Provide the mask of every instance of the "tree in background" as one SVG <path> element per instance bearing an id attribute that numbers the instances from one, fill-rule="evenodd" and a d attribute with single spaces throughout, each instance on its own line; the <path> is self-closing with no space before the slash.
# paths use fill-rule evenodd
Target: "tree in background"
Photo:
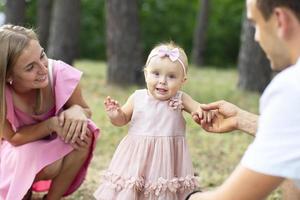
<path id="1" fill-rule="evenodd" d="M 242 89 L 252 91 L 256 91 L 262 93 L 265 88 L 271 80 L 271 71 L 270 64 L 265 54 L 257 42 L 254 41 L 255 29 L 246 18 L 246 15 L 244 15 L 243 24 L 243 28 L 241 36 L 241 45 L 239 53 L 238 63 L 239 79 L 238 83 L 238 87 Z"/>
<path id="2" fill-rule="evenodd" d="M 206 43 L 205 56 L 205 64 L 210 65 L 224 67 L 236 67 L 236 62 L 238 58 L 238 54 L 240 46 L 241 22 L 243 12 L 245 5 L 245 0 L 210 0 L 210 12 Z"/>
<path id="3" fill-rule="evenodd" d="M 140 22 L 141 40 L 142 51 L 144 52 L 142 60 L 145 60 L 147 55 L 154 45 L 162 41 L 168 41 L 173 40 L 184 48 L 189 55 L 192 51 L 194 33 L 196 24 L 197 13 L 199 13 L 199 0 L 165 0 L 161 1 L 157 0 L 138 0 L 139 7 L 138 12 Z M 206 66 L 227 67 L 235 67 L 240 46 L 240 40 L 241 20 L 245 2 L 240 0 L 209 0 L 210 7 L 209 20 L 206 37 L 206 45 L 204 54 Z M 105 0 L 81 0 L 81 11 L 80 45 L 80 53 L 79 58 L 90 59 L 94 59 L 106 61 L 107 60 L 105 51 L 107 42 L 105 35 L 106 31 L 105 20 Z M 26 25 L 34 26 L 38 24 L 37 9 L 37 0 L 26 0 Z"/>
<path id="4" fill-rule="evenodd" d="M 140 2 L 140 11 L 139 11 L 141 18 L 142 43 L 145 51 L 144 60 L 155 45 L 161 42 L 165 42 L 174 41 L 182 47 L 188 52 L 188 57 L 191 50 L 195 23 L 198 10 L 199 0 L 165 0 L 161 1 L 155 0 L 144 0 Z"/>
<path id="5" fill-rule="evenodd" d="M 192 54 L 192 63 L 198 66 L 202 66 L 204 63 L 204 53 L 206 48 L 205 41 L 206 43 L 206 38 L 208 22 L 209 14 L 210 0 L 201 0 L 201 2 L 198 15 L 197 17 L 195 30 L 194 34 Z"/>
<path id="6" fill-rule="evenodd" d="M 80 41 L 80 58 L 91 59 L 106 60 L 106 51 L 105 28 L 105 0 L 92 0 L 94 1 L 86 0 L 81 0 L 81 18 Z M 87 43 L 87 37 L 90 40 Z"/>
<path id="7" fill-rule="evenodd" d="M 47 45 L 48 41 L 50 26 L 51 15 L 52 7 L 52 0 L 38 0 L 37 5 L 37 19 L 38 17 L 37 26 L 37 32 L 39 37 L 40 43 L 43 48 L 47 49 Z"/>
<path id="8" fill-rule="evenodd" d="M 8 23 L 16 25 L 24 25 L 25 19 L 25 12 L 26 4 L 25 0 L 7 0 L 5 6 L 5 13 L 6 17 L 5 19 L 5 23 Z"/>
<path id="9" fill-rule="evenodd" d="M 161 1 L 155 0 L 138 0 L 139 7 L 138 12 L 140 22 L 141 40 L 142 51 L 144 52 L 142 59 L 145 60 L 147 55 L 154 45 L 162 41 L 168 41 L 173 40 L 185 49 L 191 55 L 193 43 L 193 37 L 195 29 L 197 14 L 199 11 L 199 0 L 165 0 Z M 240 44 L 240 40 L 241 20 L 245 2 L 240 0 L 209 0 L 210 7 L 209 18 L 209 23 L 207 28 L 205 54 L 205 66 L 228 67 L 235 67 L 238 55 Z M 81 10 L 80 46 L 80 53 L 79 58 L 90 59 L 94 59 L 106 61 L 107 59 L 105 51 L 107 42 L 105 36 L 106 32 L 105 19 L 105 0 L 81 0 Z M 26 0 L 27 11 L 26 25 L 36 25 L 38 20 L 37 13 L 37 0 Z"/>
<path id="10" fill-rule="evenodd" d="M 106 0 L 106 34 L 108 73 L 107 71 L 108 82 L 114 84 L 122 86 L 127 85 L 138 83 L 138 84 L 143 82 L 143 74 L 142 70 L 143 66 L 142 55 L 142 51 L 140 35 L 140 27 L 138 13 L 138 0 Z"/>
<path id="11" fill-rule="evenodd" d="M 55 0 L 53 6 L 51 23 L 50 28 L 50 33 L 48 45 L 48 50 L 47 52 L 50 58 L 59 59 L 64 61 L 69 64 L 72 64 L 77 55 L 78 51 L 78 44 L 80 28 L 80 0 Z M 86 38 L 87 42 L 89 42 L 88 39 L 90 38 Z"/>

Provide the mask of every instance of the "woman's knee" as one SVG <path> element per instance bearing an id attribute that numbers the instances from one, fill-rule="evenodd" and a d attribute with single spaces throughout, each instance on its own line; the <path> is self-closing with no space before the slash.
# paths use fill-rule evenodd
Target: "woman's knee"
<path id="1" fill-rule="evenodd" d="M 84 137 L 81 141 L 81 139 L 77 141 L 77 148 L 73 151 L 77 152 L 75 153 L 82 157 L 85 158 L 88 156 L 91 148 L 92 142 L 92 135 L 89 133 L 88 132 L 86 137 Z"/>
<path id="2" fill-rule="evenodd" d="M 76 150 L 79 154 L 88 155 L 90 151 L 92 143 L 91 144 L 91 139 L 85 140 L 87 139 L 80 141 L 79 148 L 76 149 Z"/>

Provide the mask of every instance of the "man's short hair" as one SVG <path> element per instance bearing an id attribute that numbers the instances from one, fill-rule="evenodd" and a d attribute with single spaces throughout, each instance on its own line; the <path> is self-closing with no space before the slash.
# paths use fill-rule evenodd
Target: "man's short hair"
<path id="1" fill-rule="evenodd" d="M 266 20 L 268 20 L 272 14 L 274 8 L 279 7 L 285 7 L 289 9 L 295 14 L 299 21 L 300 21 L 300 0 L 257 0 L 257 6 L 260 11 L 265 19 Z"/>

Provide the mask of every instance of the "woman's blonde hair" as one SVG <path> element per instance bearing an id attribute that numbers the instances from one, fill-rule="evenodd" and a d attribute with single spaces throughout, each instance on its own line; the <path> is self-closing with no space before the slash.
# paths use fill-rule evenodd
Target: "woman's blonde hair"
<path id="1" fill-rule="evenodd" d="M 3 134 L 4 125 L 6 114 L 5 87 L 7 83 L 7 78 L 10 74 L 13 66 L 23 50 L 28 45 L 30 40 L 38 40 L 37 36 L 33 30 L 29 29 L 19 26 L 7 24 L 0 27 L 0 99 L 1 103 L 0 108 L 0 141 Z"/>

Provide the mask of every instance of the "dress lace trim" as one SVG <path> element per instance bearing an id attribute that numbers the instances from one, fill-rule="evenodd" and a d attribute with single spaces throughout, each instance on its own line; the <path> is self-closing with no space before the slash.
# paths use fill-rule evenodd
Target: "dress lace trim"
<path id="1" fill-rule="evenodd" d="M 118 192 L 125 189 L 132 189 L 140 191 L 144 193 L 145 197 L 147 197 L 151 194 L 152 195 L 159 196 L 163 193 L 167 192 L 168 191 L 174 193 L 178 192 L 191 191 L 195 189 L 198 185 L 197 181 L 195 177 L 191 175 L 187 175 L 186 177 L 174 178 L 168 180 L 161 177 L 155 182 L 145 182 L 144 178 L 142 177 L 135 177 L 125 178 L 121 176 L 108 171 L 107 170 L 103 176 L 105 185 L 108 185 L 113 188 Z"/>

